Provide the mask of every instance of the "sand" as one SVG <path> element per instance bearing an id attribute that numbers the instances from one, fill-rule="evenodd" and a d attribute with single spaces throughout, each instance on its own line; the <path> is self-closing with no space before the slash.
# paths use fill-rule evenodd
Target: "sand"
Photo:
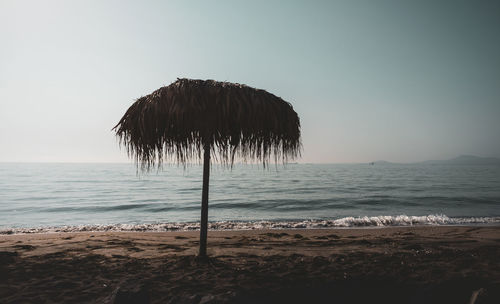
<path id="1" fill-rule="evenodd" d="M 500 227 L 421 226 L 367 229 L 213 231 L 209 231 L 208 249 L 209 261 L 196 258 L 199 232 L 93 232 L 5 235 L 0 235 L 0 303 L 73 303 L 77 302 L 106 303 L 367 303 L 500 303 Z"/>

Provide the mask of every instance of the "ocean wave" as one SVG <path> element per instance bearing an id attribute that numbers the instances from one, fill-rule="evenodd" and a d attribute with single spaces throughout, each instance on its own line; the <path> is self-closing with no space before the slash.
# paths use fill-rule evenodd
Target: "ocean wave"
<path id="1" fill-rule="evenodd" d="M 394 216 L 350 217 L 328 220 L 273 221 L 227 221 L 209 222 L 209 230 L 246 230 L 269 229 L 311 229 L 363 227 L 419 226 L 462 225 L 470 225 L 491 224 L 496 225 L 500 224 L 500 217 L 449 217 L 445 215 L 437 215 L 416 216 L 400 215 Z M 99 224 L 72 226 L 39 227 L 29 228 L 0 228 L 0 234 L 56 233 L 65 232 L 149 232 L 186 231 L 199 230 L 199 223 L 195 222 L 187 222 L 183 223 L 154 223 L 132 224 Z"/>

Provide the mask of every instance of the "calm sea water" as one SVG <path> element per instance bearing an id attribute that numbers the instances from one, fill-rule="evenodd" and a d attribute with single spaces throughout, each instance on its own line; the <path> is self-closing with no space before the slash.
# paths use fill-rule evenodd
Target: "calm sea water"
<path id="1" fill-rule="evenodd" d="M 213 228 L 298 227 L 363 226 L 430 224 L 449 224 L 500 223 L 500 166 L 359 164 L 325 165 L 290 164 L 266 169 L 256 165 L 236 165 L 232 170 L 215 166 L 211 169 L 209 215 Z M 137 175 L 134 164 L 63 164 L 3 163 L 0 167 L 0 232 L 38 231 L 85 229 L 150 230 L 181 229 L 195 229 L 200 216 L 202 167 L 195 165 L 187 167 L 166 166 L 163 171 Z"/>

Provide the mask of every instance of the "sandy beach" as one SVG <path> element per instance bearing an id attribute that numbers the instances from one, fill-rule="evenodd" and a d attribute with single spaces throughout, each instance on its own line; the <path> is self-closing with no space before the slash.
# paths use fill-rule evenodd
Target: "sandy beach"
<path id="1" fill-rule="evenodd" d="M 210 231 L 208 242 L 209 261 L 202 261 L 197 258 L 199 232 L 92 232 L 0 235 L 0 303 L 41 303 L 46 302 L 67 303 L 84 302 L 107 303 L 317 303 L 363 303 L 367 301 L 385 303 L 500 303 L 500 227 L 440 226 L 363 229 Z"/>

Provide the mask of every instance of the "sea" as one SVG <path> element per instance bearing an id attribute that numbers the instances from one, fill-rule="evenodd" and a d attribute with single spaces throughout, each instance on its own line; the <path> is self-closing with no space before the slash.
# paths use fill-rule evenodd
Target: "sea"
<path id="1" fill-rule="evenodd" d="M 264 166 L 256 164 L 235 164 L 232 168 L 212 164 L 210 176 L 209 207 L 209 229 L 218 230 L 353 227 L 377 227 L 423 225 L 500 225 L 500 165 L 401 164 L 375 163 L 371 164 L 285 164 Z M 115 164 L 63 163 L 0 163 L 0 234 L 87 231 L 166 231 L 199 229 L 202 174 L 202 165 L 167 165 L 149 172 L 142 172 L 132 163 Z"/>

